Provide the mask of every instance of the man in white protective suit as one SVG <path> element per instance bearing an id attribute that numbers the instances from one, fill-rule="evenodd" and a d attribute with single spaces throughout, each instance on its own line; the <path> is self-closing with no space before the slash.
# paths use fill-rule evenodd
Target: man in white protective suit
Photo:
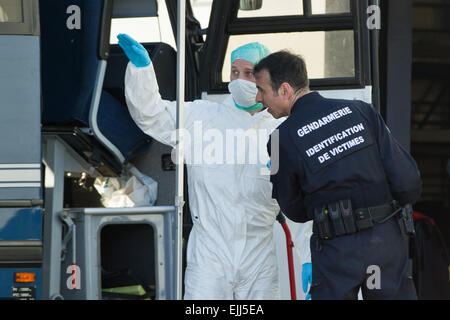
<path id="1" fill-rule="evenodd" d="M 200 100 L 185 103 L 184 111 L 185 159 L 187 167 L 190 208 L 193 222 L 193 227 L 189 237 L 187 251 L 187 266 L 185 274 L 185 299 L 204 300 L 208 299 L 227 300 L 280 299 L 278 268 L 273 235 L 273 226 L 279 210 L 278 204 L 271 197 L 271 186 L 266 166 L 268 159 L 266 145 L 269 135 L 281 122 L 275 119 L 259 104 L 255 102 L 257 91 L 253 74 L 253 65 L 270 53 L 268 49 L 259 43 L 252 43 L 233 50 L 230 88 L 231 94 L 222 103 Z M 130 60 L 125 75 L 125 95 L 130 114 L 138 126 L 147 134 L 164 144 L 175 146 L 176 112 L 176 102 L 163 100 L 160 95 L 155 72 L 146 49 L 128 35 L 120 34 L 118 38 L 120 46 Z M 249 158 L 262 153 L 257 160 Z"/>

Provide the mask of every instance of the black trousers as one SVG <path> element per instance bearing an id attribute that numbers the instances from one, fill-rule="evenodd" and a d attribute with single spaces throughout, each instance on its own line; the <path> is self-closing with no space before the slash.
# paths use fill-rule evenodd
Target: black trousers
<path id="1" fill-rule="evenodd" d="M 312 277 L 311 292 L 311 300 L 332 300 L 357 299 L 359 290 L 362 291 L 363 299 L 376 299 L 389 300 L 397 299 L 406 300 L 417 299 L 417 296 L 408 259 L 408 246 L 398 224 L 397 219 L 394 217 L 382 224 L 375 224 L 374 227 L 352 235 L 348 235 L 327 240 L 320 240 L 315 233 L 311 238 Z"/>

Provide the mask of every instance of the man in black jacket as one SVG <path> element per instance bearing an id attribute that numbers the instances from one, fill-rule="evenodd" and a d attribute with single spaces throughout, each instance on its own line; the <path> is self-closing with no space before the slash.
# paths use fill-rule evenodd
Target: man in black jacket
<path id="1" fill-rule="evenodd" d="M 398 143 L 391 134 L 380 115 L 368 104 L 361 101 L 326 99 L 316 92 L 311 92 L 305 63 L 302 58 L 286 51 L 282 51 L 270 55 L 259 62 L 254 68 L 258 90 L 257 102 L 262 102 L 275 118 L 289 116 L 271 137 L 279 142 L 269 141 L 268 146 L 272 167 L 273 198 L 277 200 L 284 214 L 293 221 L 300 222 L 314 220 L 314 233 L 311 238 L 312 272 L 311 299 L 356 299 L 360 288 L 365 299 L 417 299 L 408 259 L 407 230 L 411 224 L 410 213 L 401 208 L 418 200 L 422 189 L 420 174 L 414 160 Z"/>

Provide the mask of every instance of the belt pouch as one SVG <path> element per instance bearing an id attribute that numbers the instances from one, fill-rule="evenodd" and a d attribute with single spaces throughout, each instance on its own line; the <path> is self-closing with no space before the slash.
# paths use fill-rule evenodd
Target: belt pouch
<path id="1" fill-rule="evenodd" d="M 329 216 L 334 230 L 335 236 L 341 236 L 346 234 L 343 221 L 341 217 L 341 212 L 339 204 L 339 202 L 328 205 Z"/>
<path id="2" fill-rule="evenodd" d="M 355 212 L 356 220 L 356 224 L 358 231 L 360 231 L 373 227 L 373 223 L 372 218 L 369 211 L 366 211 L 358 209 Z"/>
<path id="3" fill-rule="evenodd" d="M 343 200 L 339 201 L 339 203 L 342 219 L 343 221 L 346 234 L 352 234 L 356 232 L 357 231 L 354 218 L 353 211 L 350 198 L 346 200 Z"/>
<path id="4" fill-rule="evenodd" d="M 328 217 L 328 213 L 325 206 L 320 207 L 322 208 L 318 208 L 314 209 L 314 214 L 315 218 L 314 220 L 316 224 L 320 238 L 324 239 L 328 239 L 332 238 L 332 234 L 331 232 L 330 225 Z"/>

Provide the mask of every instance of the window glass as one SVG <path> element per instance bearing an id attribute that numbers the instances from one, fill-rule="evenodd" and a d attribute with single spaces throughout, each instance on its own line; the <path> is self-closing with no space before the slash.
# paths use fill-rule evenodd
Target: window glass
<path id="1" fill-rule="evenodd" d="M 237 17 L 240 18 L 248 18 L 259 17 L 276 16 L 299 15 L 303 15 L 303 0 L 263 0 L 261 9 L 255 10 L 239 10 Z"/>
<path id="2" fill-rule="evenodd" d="M 191 0 L 191 5 L 194 16 L 199 22 L 201 26 L 202 30 L 208 28 L 210 15 L 211 13 L 211 9 L 213 0 Z"/>
<path id="3" fill-rule="evenodd" d="M 193 14 L 196 20 L 200 22 L 200 27 L 203 29 L 207 29 L 209 25 L 209 21 L 211 12 L 212 4 L 213 0 L 191 0 L 191 6 Z M 205 42 L 206 38 L 206 34 L 203 35 L 203 39 Z"/>
<path id="4" fill-rule="evenodd" d="M 0 0 L 0 22 L 4 22 L 23 23 L 23 7 L 22 0 Z"/>
<path id="5" fill-rule="evenodd" d="M 306 32 L 278 33 L 264 34 L 238 35 L 230 36 L 222 70 L 222 82 L 229 82 L 231 63 L 231 51 L 244 44 L 257 41 L 265 45 L 273 52 L 286 49 L 294 53 L 299 54 L 304 58 L 307 64 L 309 79 L 316 79 L 350 77 L 355 77 L 354 34 L 353 30 L 347 30 L 343 31 L 328 31 Z"/>
<path id="6" fill-rule="evenodd" d="M 350 0 L 312 0 L 311 3 L 312 14 L 331 14 L 350 13 Z"/>
<path id="7" fill-rule="evenodd" d="M 121 33 L 125 33 L 129 35 L 139 42 L 163 42 L 169 44 L 176 50 L 176 44 L 168 12 L 164 0 L 158 0 L 158 17 L 130 18 L 118 18 L 112 19 L 111 27 L 110 42 L 111 44 L 115 44 L 118 42 L 117 35 Z"/>

